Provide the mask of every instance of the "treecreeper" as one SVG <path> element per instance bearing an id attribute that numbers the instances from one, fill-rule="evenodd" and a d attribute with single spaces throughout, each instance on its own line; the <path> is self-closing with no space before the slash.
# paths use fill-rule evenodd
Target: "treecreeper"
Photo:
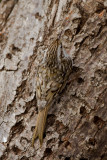
<path id="1" fill-rule="evenodd" d="M 36 94 L 38 110 L 38 113 L 36 125 L 33 136 L 32 141 L 32 146 L 34 146 L 34 142 L 37 137 L 38 137 L 40 142 L 40 146 L 42 146 L 43 140 L 43 135 L 45 127 L 46 120 L 47 118 L 47 114 L 50 107 L 53 106 L 53 103 L 55 100 L 65 87 L 70 74 L 72 70 L 72 61 L 71 57 L 67 54 L 62 45 L 60 38 L 57 38 L 52 42 L 48 48 L 47 52 L 44 55 L 42 63 L 38 66 L 37 70 L 36 81 Z"/>

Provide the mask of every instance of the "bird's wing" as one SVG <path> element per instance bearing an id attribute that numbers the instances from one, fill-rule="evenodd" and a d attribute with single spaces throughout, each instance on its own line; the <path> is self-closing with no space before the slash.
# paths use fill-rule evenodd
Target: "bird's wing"
<path id="1" fill-rule="evenodd" d="M 59 91 L 61 87 L 63 84 L 63 76 L 61 75 L 62 73 L 56 69 L 54 69 L 54 70 L 47 67 L 47 68 L 43 66 L 44 67 L 40 67 L 38 71 L 36 82 L 36 91 L 37 101 L 38 109 L 40 110 L 42 109 L 47 105 L 52 102 Z"/>

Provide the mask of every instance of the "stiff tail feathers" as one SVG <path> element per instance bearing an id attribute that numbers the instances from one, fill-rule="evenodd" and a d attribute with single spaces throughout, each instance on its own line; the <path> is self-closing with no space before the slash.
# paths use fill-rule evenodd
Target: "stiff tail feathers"
<path id="1" fill-rule="evenodd" d="M 39 111 L 37 119 L 37 121 L 33 136 L 32 141 L 32 146 L 34 146 L 34 142 L 37 137 L 38 137 L 40 142 L 40 146 L 42 146 L 43 140 L 43 135 L 45 127 L 47 116 L 47 115 L 49 108 L 50 105 L 47 105 L 43 110 Z"/>

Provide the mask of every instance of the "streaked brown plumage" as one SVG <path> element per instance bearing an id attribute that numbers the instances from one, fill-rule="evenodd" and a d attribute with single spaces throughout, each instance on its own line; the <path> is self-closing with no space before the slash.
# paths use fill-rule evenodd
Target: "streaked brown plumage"
<path id="1" fill-rule="evenodd" d="M 42 147 L 43 139 L 43 134 L 44 132 L 47 115 L 49 109 L 52 105 L 55 99 L 58 95 L 64 88 L 66 84 L 68 78 L 71 72 L 72 67 L 72 63 L 71 59 L 65 52 L 59 39 L 56 39 L 49 47 L 44 57 L 42 64 L 40 64 L 37 71 L 36 86 L 36 93 L 38 109 L 38 114 L 37 121 L 35 129 L 32 140 L 32 147 L 34 144 L 34 142 L 37 137 L 39 137 L 40 144 Z"/>

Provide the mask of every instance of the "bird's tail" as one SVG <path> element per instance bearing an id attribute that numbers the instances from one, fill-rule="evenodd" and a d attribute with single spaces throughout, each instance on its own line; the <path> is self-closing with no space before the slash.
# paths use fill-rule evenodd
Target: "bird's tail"
<path id="1" fill-rule="evenodd" d="M 47 105 L 43 110 L 39 111 L 37 119 L 37 121 L 33 136 L 32 141 L 32 146 L 34 146 L 34 142 L 37 137 L 38 137 L 40 142 L 40 146 L 42 146 L 43 140 L 43 135 L 45 127 L 46 119 L 47 119 L 47 115 L 49 108 L 50 105 Z"/>

